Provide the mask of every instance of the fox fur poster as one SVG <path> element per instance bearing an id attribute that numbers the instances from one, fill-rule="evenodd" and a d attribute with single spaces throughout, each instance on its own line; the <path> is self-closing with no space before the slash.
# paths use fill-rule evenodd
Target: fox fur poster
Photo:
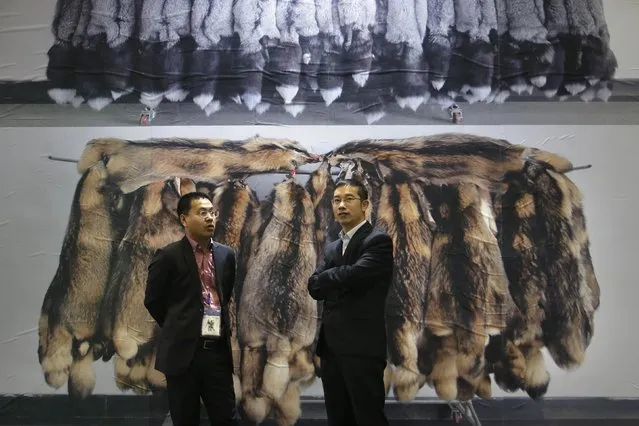
<path id="1" fill-rule="evenodd" d="M 260 114 L 277 105 L 296 117 L 311 103 L 330 105 L 335 101 L 347 103 L 363 113 L 369 124 L 382 118 L 390 103 L 416 111 L 421 105 L 431 103 L 447 108 L 457 101 L 503 103 L 512 94 L 525 95 L 538 91 L 553 100 L 579 97 L 585 101 L 609 99 L 618 63 L 612 50 L 602 0 L 156 0 L 58 0 L 52 28 L 55 41 L 48 51 L 49 96 L 57 103 L 87 104 L 96 111 L 131 93 L 147 108 L 155 109 L 163 100 L 174 102 L 193 101 L 208 117 L 232 101 Z"/>
<path id="2" fill-rule="evenodd" d="M 335 179 L 353 174 L 363 180 L 371 193 L 370 221 L 391 235 L 395 250 L 394 284 L 387 298 L 388 365 L 385 377 L 386 392 L 401 401 L 410 401 L 427 385 L 444 401 L 491 398 L 495 386 L 508 392 L 525 391 L 533 400 L 546 394 L 551 379 L 541 350 L 546 348 L 556 366 L 571 371 L 582 364 L 594 332 L 594 315 L 599 306 L 599 286 L 592 263 L 581 192 L 568 176 L 575 168 L 568 159 L 554 153 L 483 136 L 451 133 L 391 140 L 365 139 L 351 141 L 320 155 L 309 152 L 297 141 L 256 136 L 245 140 L 168 138 L 135 141 L 112 138 L 90 140 L 78 162 L 78 179 L 58 268 L 44 297 L 40 315 L 38 356 L 47 384 L 56 389 L 68 384 L 68 393 L 84 399 L 95 387 L 94 361 L 113 361 L 117 387 L 142 394 L 164 386 L 164 376 L 153 368 L 156 327 L 142 305 L 147 266 L 155 249 L 182 237 L 175 206 L 180 195 L 197 190 L 210 194 L 220 211 L 215 239 L 232 247 L 237 253 L 237 282 L 231 303 L 236 401 L 247 417 L 259 424 L 271 413 L 281 425 L 294 425 L 300 415 L 300 393 L 322 374 L 311 348 L 317 336 L 322 307 L 306 293 L 306 280 L 322 257 L 324 243 L 338 238 L 330 201 Z M 284 174 L 262 200 L 247 182 L 251 176 Z M 295 171 L 306 164 L 315 167 L 305 185 Z"/>

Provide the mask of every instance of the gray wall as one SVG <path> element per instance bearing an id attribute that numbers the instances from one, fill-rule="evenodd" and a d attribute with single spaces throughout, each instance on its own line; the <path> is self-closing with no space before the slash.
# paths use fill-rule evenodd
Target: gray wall
<path id="1" fill-rule="evenodd" d="M 634 182 L 639 176 L 639 126 L 396 126 L 268 127 L 247 126 L 243 127 L 107 127 L 4 128 L 0 130 L 0 285 L 0 394 L 34 394 L 55 392 L 45 384 L 37 358 L 37 322 L 43 297 L 55 271 L 75 186 L 79 177 L 74 164 L 47 160 L 46 155 L 71 158 L 78 158 L 86 142 L 92 138 L 113 136 L 134 139 L 171 136 L 196 137 L 245 138 L 257 133 L 270 137 L 284 137 L 299 140 L 313 151 L 321 153 L 349 140 L 368 137 L 395 138 L 458 131 L 502 138 L 564 155 L 577 165 L 594 164 L 592 169 L 573 173 L 571 177 L 583 191 L 594 265 L 601 288 L 601 306 L 596 316 L 596 330 L 585 364 L 575 372 L 562 372 L 547 358 L 552 379 L 548 397 L 598 396 L 619 397 L 639 397 L 639 371 L 636 354 L 639 349 L 639 340 L 635 328 L 639 320 L 639 288 L 636 284 L 636 244 L 639 234 L 635 219 L 639 204 Z M 94 364 L 97 371 L 97 383 L 94 393 L 118 393 L 113 381 L 112 365 L 99 361 Z M 319 382 L 305 393 L 313 395 L 321 394 L 321 386 Z M 267 183 L 257 188 L 262 196 L 271 188 Z M 426 388 L 420 396 L 434 396 L 434 392 Z M 495 385 L 495 397 L 505 395 Z"/>

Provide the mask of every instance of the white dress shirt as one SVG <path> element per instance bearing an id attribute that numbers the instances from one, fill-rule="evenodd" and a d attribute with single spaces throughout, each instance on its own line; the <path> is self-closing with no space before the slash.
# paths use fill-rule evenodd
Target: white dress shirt
<path id="1" fill-rule="evenodd" d="M 350 241 L 355 233 L 368 221 L 364 220 L 347 232 L 349 233 L 344 233 L 342 229 L 339 234 L 339 237 L 342 241 L 343 245 L 342 252 L 342 254 L 344 254 Z"/>

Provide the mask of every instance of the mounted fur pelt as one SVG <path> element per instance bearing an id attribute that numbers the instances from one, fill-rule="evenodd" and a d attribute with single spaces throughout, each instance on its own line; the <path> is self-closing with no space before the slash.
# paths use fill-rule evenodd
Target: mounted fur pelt
<path id="1" fill-rule="evenodd" d="M 431 250 L 430 277 L 426 298 L 425 319 L 425 331 L 421 340 L 422 349 L 420 366 L 424 375 L 439 397 L 446 400 L 468 400 L 477 392 L 484 398 L 490 397 L 490 381 L 486 389 L 484 372 L 485 364 L 484 351 L 490 336 L 502 334 L 511 319 L 518 313 L 508 289 L 508 282 L 502 261 L 496 236 L 496 226 L 489 193 L 471 182 L 457 185 L 425 186 L 424 192 L 432 207 L 431 212 L 436 226 Z"/>
<path id="2" fill-rule="evenodd" d="M 236 281 L 228 305 L 230 327 L 232 331 L 231 338 L 231 344 L 234 370 L 233 379 L 236 403 L 240 402 L 242 397 L 241 376 L 240 370 L 241 364 L 241 351 L 237 329 L 237 319 L 244 280 L 247 269 L 247 261 L 255 251 L 257 244 L 255 234 L 260 224 L 259 200 L 254 190 L 242 179 L 229 179 L 226 183 L 215 189 L 212 195 L 213 204 L 220 211 L 213 239 L 232 248 L 236 254 Z"/>
<path id="3" fill-rule="evenodd" d="M 97 166 L 84 172 L 77 185 L 62 248 L 58 267 L 44 297 L 39 320 L 38 358 L 47 384 L 57 390 L 67 383 L 69 395 L 85 397 L 91 394 L 95 385 L 95 375 L 92 362 L 101 356 L 99 315 L 101 302 L 107 288 L 109 272 L 115 241 L 117 241 L 117 220 L 113 217 L 116 209 L 115 200 L 104 188 L 105 168 Z"/>
<path id="4" fill-rule="evenodd" d="M 146 377 L 153 354 L 153 340 L 156 329 L 155 323 L 146 309 L 140 309 L 144 301 L 148 267 L 155 251 L 183 237 L 183 231 L 176 209 L 180 196 L 196 190 L 195 183 L 188 179 L 176 179 L 154 182 L 135 192 L 130 211 L 127 230 L 114 253 L 107 287 L 100 310 L 102 335 L 105 340 L 104 345 L 107 349 L 104 356 L 108 359 L 113 354 L 118 354 L 114 358 L 114 367 L 117 385 L 121 390 L 132 389 L 137 392 L 143 392 L 151 386 L 159 384 L 146 382 Z"/>
<path id="5" fill-rule="evenodd" d="M 384 384 L 397 400 L 411 402 L 426 384 L 446 401 L 492 397 L 494 383 L 507 392 L 523 391 L 534 400 L 547 394 L 551 380 L 546 363 L 551 361 L 563 370 L 574 370 L 584 363 L 595 329 L 595 315 L 600 303 L 600 288 L 591 256 L 583 197 L 577 184 L 567 176 L 578 168 L 561 155 L 480 135 L 448 133 L 399 139 L 366 139 L 349 141 L 321 156 L 310 153 L 299 143 L 291 140 L 255 137 L 238 142 L 221 139 L 156 139 L 136 141 L 109 138 L 89 140 L 77 167 L 80 174 L 57 271 L 45 295 L 40 316 L 38 355 L 47 384 L 57 389 L 67 383 L 71 394 L 84 398 L 91 394 L 95 384 L 92 362 L 113 360 L 118 389 L 144 393 L 165 386 L 164 377 L 153 368 L 157 328 L 146 316 L 140 297 L 140 283 L 153 250 L 182 236 L 175 212 L 178 196 L 196 189 L 210 195 L 221 212 L 214 238 L 234 248 L 237 264 L 235 290 L 230 302 L 235 385 L 238 404 L 251 420 L 260 423 L 272 412 L 280 425 L 294 425 L 300 415 L 300 392 L 322 373 L 311 351 L 318 335 L 322 306 L 308 296 L 306 281 L 322 258 L 324 244 L 338 238 L 339 225 L 333 218 L 331 200 L 336 180 L 353 177 L 362 181 L 370 193 L 367 219 L 392 237 L 396 253 L 394 281 L 386 303 L 388 343 Z M 261 174 L 288 173 L 262 201 L 250 182 L 262 182 Z M 296 172 L 299 166 L 319 163 L 304 183 Z M 338 176 L 332 176 L 333 166 L 342 169 Z"/>
<path id="6" fill-rule="evenodd" d="M 294 424 L 298 418 L 300 387 L 310 383 L 314 379 L 315 371 L 310 349 L 315 339 L 317 327 L 317 303 L 309 295 L 306 286 L 307 277 L 311 275 L 317 263 L 315 243 L 315 218 L 313 201 L 303 187 L 292 178 L 288 178 L 276 186 L 263 208 L 263 224 L 258 232 L 259 243 L 256 251 L 250 260 L 240 299 L 238 321 L 239 340 L 242 348 L 241 371 L 242 379 L 243 409 L 251 420 L 260 423 L 274 408 L 276 417 L 287 419 L 286 424 Z"/>
<path id="7" fill-rule="evenodd" d="M 187 139 L 179 138 L 151 139 L 143 141 L 131 141 L 114 138 L 94 139 L 87 144 L 78 165 L 78 170 L 81 172 L 100 162 L 106 167 L 108 175 L 107 184 L 117 187 L 124 193 L 128 193 L 152 182 L 177 176 L 216 184 L 232 175 L 243 174 L 289 172 L 304 164 L 316 161 L 317 156 L 310 154 L 298 143 L 290 140 L 263 138 L 256 136 L 243 141 L 232 141 L 220 139 Z M 175 171 L 167 174 L 166 170 Z"/>
<path id="8" fill-rule="evenodd" d="M 430 270 L 432 235 L 435 225 L 430 212 L 430 207 L 419 185 L 406 183 L 392 184 L 385 183 L 381 187 L 380 198 L 377 205 L 376 226 L 390 235 L 394 243 L 395 261 L 393 283 L 387 299 L 387 331 L 389 339 L 389 362 L 394 368 L 392 379 L 393 391 L 399 401 L 411 401 L 425 382 L 425 378 L 420 372 L 418 366 L 418 339 L 424 328 L 424 311 Z"/>
<path id="9" fill-rule="evenodd" d="M 194 101 L 208 117 L 229 104 L 240 104 L 260 115 L 271 109 L 284 110 L 296 118 L 308 104 L 324 104 L 327 108 L 335 102 L 357 105 L 370 125 L 385 116 L 390 101 L 416 112 L 421 105 L 430 103 L 445 108 L 457 101 L 502 103 L 513 93 L 523 96 L 540 90 L 549 98 L 565 99 L 578 95 L 583 101 L 608 100 L 618 63 L 611 46 L 602 0 L 276 0 L 57 0 L 52 29 L 55 40 L 48 53 L 49 96 L 58 104 L 86 102 L 96 111 L 126 95 L 139 92 L 139 102 L 153 110 L 164 100 L 172 102 Z"/>
<path id="10" fill-rule="evenodd" d="M 560 156 L 537 149 L 514 145 L 499 139 L 463 134 L 451 133 L 420 137 L 407 138 L 398 140 L 370 139 L 353 141 L 342 145 L 327 154 L 333 164 L 352 158 L 356 158 L 376 169 L 378 174 L 388 181 L 396 182 L 411 180 L 418 176 L 424 181 L 434 184 L 454 184 L 468 182 L 474 182 L 485 189 L 492 190 L 508 171 L 521 170 L 527 157 L 537 158 L 548 163 L 557 171 L 565 171 L 572 167 L 569 161 Z"/>

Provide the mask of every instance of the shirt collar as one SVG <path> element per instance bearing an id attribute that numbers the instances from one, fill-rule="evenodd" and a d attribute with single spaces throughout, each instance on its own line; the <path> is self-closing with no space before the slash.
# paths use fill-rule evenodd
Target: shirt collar
<path id="1" fill-rule="evenodd" d="M 195 251 L 199 248 L 199 243 L 194 240 L 187 235 L 186 234 L 187 239 L 189 242 L 194 252 Z M 207 249 L 211 250 L 212 248 L 212 238 L 209 245 L 207 248 Z"/>
<path id="2" fill-rule="evenodd" d="M 364 220 L 354 227 L 349 231 L 346 233 L 343 232 L 343 230 L 340 231 L 339 236 L 343 241 L 349 241 L 354 235 L 367 221 L 365 218 Z"/>

